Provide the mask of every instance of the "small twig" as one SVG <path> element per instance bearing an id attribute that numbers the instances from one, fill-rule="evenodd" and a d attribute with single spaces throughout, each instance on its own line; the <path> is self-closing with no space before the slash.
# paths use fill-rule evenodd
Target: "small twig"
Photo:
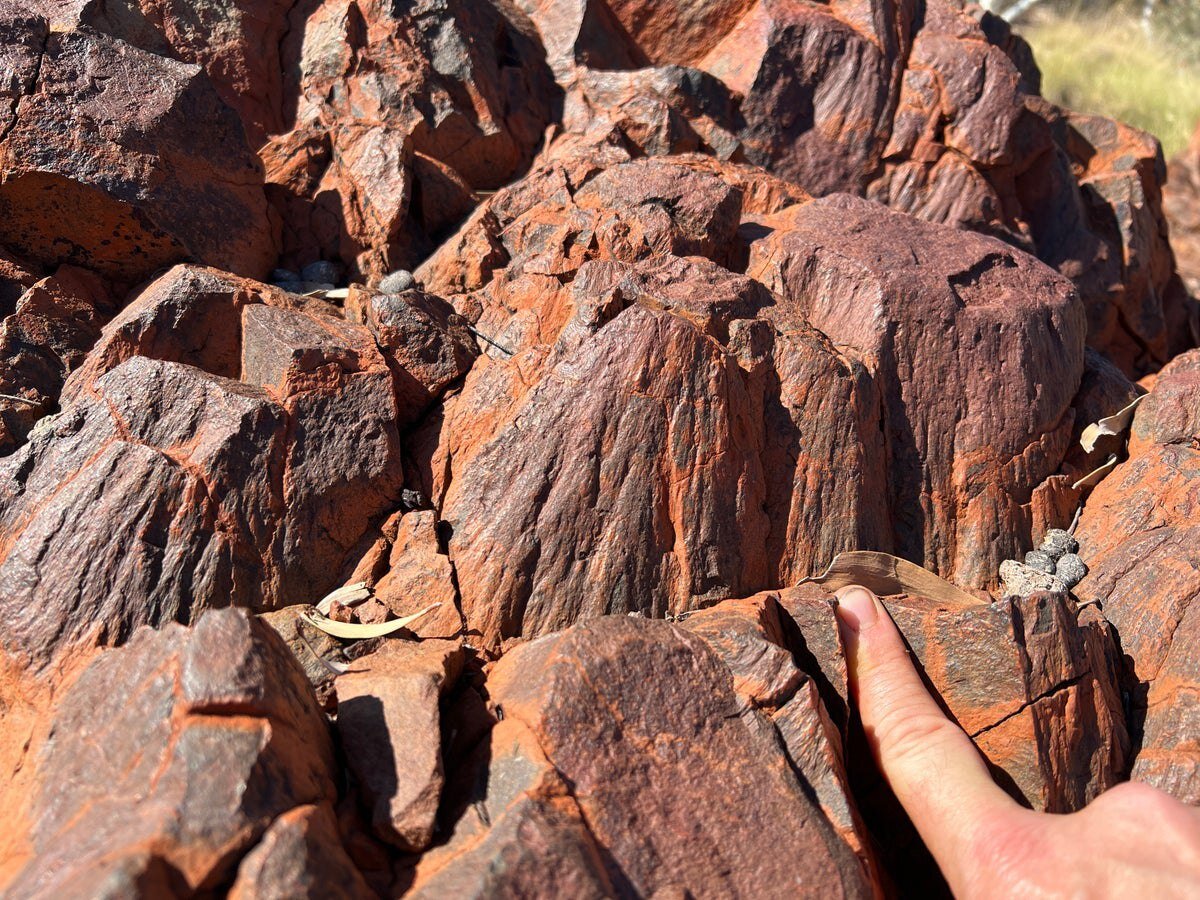
<path id="1" fill-rule="evenodd" d="M 513 351 L 506 348 L 480 332 L 472 326 L 468 325 L 467 327 L 470 333 L 479 338 L 511 357 L 515 355 Z"/>
<path id="2" fill-rule="evenodd" d="M 5 400 L 27 404 L 31 406 L 37 406 L 41 405 L 42 401 L 33 400 L 17 395 L 13 395 L 0 393 L 0 400 Z"/>

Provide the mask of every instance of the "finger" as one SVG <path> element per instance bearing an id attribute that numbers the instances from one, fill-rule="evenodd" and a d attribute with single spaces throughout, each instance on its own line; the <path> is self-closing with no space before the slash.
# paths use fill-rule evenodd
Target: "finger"
<path id="1" fill-rule="evenodd" d="M 947 718 L 926 689 L 912 663 L 900 633 L 879 600 L 863 587 L 849 586 L 838 592 L 838 621 L 846 651 L 851 689 L 868 739 L 883 774 L 952 885 L 951 871 L 966 857 L 978 829 L 986 827 L 995 816 L 1019 807 L 994 783 L 983 760 L 966 734 Z"/>

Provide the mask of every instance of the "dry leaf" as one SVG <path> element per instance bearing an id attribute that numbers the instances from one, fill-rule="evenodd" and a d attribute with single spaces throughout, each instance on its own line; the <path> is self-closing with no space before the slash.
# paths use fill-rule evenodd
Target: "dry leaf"
<path id="1" fill-rule="evenodd" d="M 1110 454 L 1105 463 L 1080 479 L 1072 485 L 1072 489 L 1078 489 L 1084 487 L 1092 487 L 1099 483 L 1118 463 L 1118 458 L 1116 454 Z"/>
<path id="2" fill-rule="evenodd" d="M 832 591 L 855 583 L 869 589 L 878 595 L 906 594 L 924 597 L 955 608 L 964 608 L 986 605 L 984 601 L 962 590 L 922 567 L 889 554 L 873 551 L 852 551 L 838 554 L 823 574 L 803 579 L 799 583 L 814 582 Z"/>
<path id="3" fill-rule="evenodd" d="M 383 623 L 371 624 L 343 623 L 335 621 L 318 612 L 305 612 L 301 614 L 306 622 L 332 636 L 344 639 L 355 640 L 387 636 L 404 628 L 421 618 L 435 608 L 441 605 L 440 601 L 431 605 L 412 615 Z"/>
<path id="4" fill-rule="evenodd" d="M 344 606 L 353 607 L 363 602 L 371 596 L 372 591 L 365 583 L 360 581 L 340 587 L 324 597 L 316 606 L 317 611 L 328 616 L 334 602 L 338 602 Z"/>
<path id="5" fill-rule="evenodd" d="M 1104 436 L 1121 434 L 1129 428 L 1136 407 L 1146 395 L 1141 395 L 1136 398 L 1128 405 L 1115 413 L 1087 426 L 1082 433 L 1080 439 L 1080 444 L 1087 453 L 1092 452 L 1098 440 Z"/>

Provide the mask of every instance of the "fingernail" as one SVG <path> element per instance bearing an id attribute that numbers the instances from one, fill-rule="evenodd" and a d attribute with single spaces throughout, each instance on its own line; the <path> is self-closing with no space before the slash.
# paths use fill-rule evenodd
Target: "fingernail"
<path id="1" fill-rule="evenodd" d="M 837 615 L 842 624 L 855 634 L 874 624 L 878 618 L 878 606 L 873 594 L 860 586 L 849 586 L 837 592 Z"/>

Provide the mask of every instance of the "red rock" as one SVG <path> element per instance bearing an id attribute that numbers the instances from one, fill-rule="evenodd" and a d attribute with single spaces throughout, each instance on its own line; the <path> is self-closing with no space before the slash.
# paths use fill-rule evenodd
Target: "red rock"
<path id="1" fill-rule="evenodd" d="M 805 648 L 803 632 L 797 633 L 789 616 L 781 611 L 776 595 L 768 593 L 741 600 L 730 600 L 688 616 L 681 626 L 703 638 L 721 658 L 733 675 L 735 692 L 744 699 L 747 708 L 761 710 L 771 720 L 788 755 L 789 762 L 816 797 L 826 817 L 874 875 L 875 860 L 848 783 L 843 752 L 843 734 L 824 707 L 817 682 L 821 672 L 807 673 L 796 665 L 794 653 Z"/>
<path id="2" fill-rule="evenodd" d="M 765 720 L 735 695 L 728 669 L 703 640 L 666 623 L 610 616 L 516 648 L 499 662 L 488 679 L 488 691 L 501 719 L 477 761 L 487 766 L 485 812 L 467 812 L 446 847 L 421 860 L 415 885 L 419 896 L 450 886 L 475 885 L 495 893 L 516 888 L 540 894 L 556 883 L 544 863 L 564 860 L 564 884 L 587 886 L 580 893 L 731 895 L 817 891 L 860 897 L 870 893 L 861 864 L 805 793 Z M 495 861 L 516 857 L 519 865 L 499 867 Z M 542 875 L 530 864 L 543 861 Z"/>
<path id="3" fill-rule="evenodd" d="M 386 570 L 374 585 L 375 596 L 396 617 L 412 615 L 435 603 L 440 605 L 412 624 L 412 631 L 422 637 L 452 637 L 463 628 L 455 588 L 455 574 L 448 556 L 441 551 L 437 531 L 437 517 L 431 510 L 409 512 L 400 518 L 395 535 L 390 544 Z"/>
<path id="4" fill-rule="evenodd" d="M 900 554 L 960 583 L 981 587 L 993 585 L 1000 562 L 1030 545 L 1024 509 L 1033 488 L 1058 470 L 1071 435 L 1071 403 L 1082 374 L 1085 331 L 1081 304 L 1070 284 L 1044 265 L 996 240 L 919 222 L 854 198 L 834 195 L 761 222 L 767 232 L 752 244 L 749 273 L 777 292 L 802 315 L 866 367 L 882 395 L 880 413 L 890 473 L 888 492 L 894 544 Z"/>
<path id="5" fill-rule="evenodd" d="M 54 408 L 67 375 L 79 366 L 97 338 L 101 327 L 114 311 L 114 304 L 105 283 L 90 272 L 63 265 L 55 274 L 32 285 L 17 301 L 12 313 L 0 323 L 0 393 L 24 399 L 18 400 L 0 398 L 0 454 L 9 452 L 24 440 L 33 424 L 43 415 Z"/>
<path id="6" fill-rule="evenodd" d="M 14 99 L 12 118 L 0 146 L 0 241 L 23 255 L 48 265 L 69 262 L 127 282 L 136 282 L 165 265 L 188 257 L 251 277 L 265 274 L 278 252 L 263 190 L 263 170 L 246 144 L 236 117 L 220 100 L 199 68 L 147 53 L 107 36 L 87 31 L 49 31 L 44 19 L 7 17 L 0 25 L 15 63 L 19 93 Z"/>
<path id="7" fill-rule="evenodd" d="M 463 664 L 462 646 L 449 641 L 410 642 L 392 639 L 375 652 L 357 659 L 350 670 L 338 678 L 335 685 L 338 697 L 337 724 L 347 763 L 361 791 L 368 820 L 378 836 L 407 851 L 422 851 L 433 837 L 444 776 L 439 721 L 439 698 L 453 686 Z"/>
<path id="8" fill-rule="evenodd" d="M 1194 738 L 1200 713 L 1195 700 L 1200 643 L 1195 598 L 1200 591 L 1196 550 L 1200 536 L 1195 514 L 1200 500 L 1200 415 L 1200 354 L 1194 351 L 1180 357 L 1162 371 L 1152 391 L 1139 406 L 1133 421 L 1128 458 L 1098 485 L 1087 500 L 1076 534 L 1089 574 L 1074 590 L 1081 599 L 1099 602 L 1118 633 L 1128 669 L 1126 674 L 1140 743 L 1133 767 L 1133 777 L 1167 790 L 1189 803 L 1200 803 L 1200 748 Z"/>
<path id="9" fill-rule="evenodd" d="M 102 654 L 59 701 L 52 735 L 37 752 L 37 788 L 31 807 L 33 858 L 6 888 L 8 897 L 91 895 L 102 889 L 122 893 L 169 888 L 170 893 L 209 890 L 232 881 L 238 862 L 288 810 L 331 802 L 334 795 L 334 759 L 327 729 L 303 674 L 274 632 L 239 611 L 219 611 L 203 617 L 192 631 L 174 625 L 158 632 L 141 630 L 127 647 Z"/>
<path id="10" fill-rule="evenodd" d="M 283 814 L 271 824 L 259 843 L 240 863 L 236 880 L 228 895 L 233 900 L 263 900 L 270 898 L 329 898 L 335 900 L 358 898 L 368 900 L 377 896 L 370 888 L 343 848 L 334 817 L 328 806 L 300 806 Z"/>
<path id="11" fill-rule="evenodd" d="M 11 589 L 0 601 L 8 650 L 40 662 L 74 642 L 96 638 L 108 643 L 122 642 L 138 624 L 190 619 L 207 607 L 231 605 L 265 608 L 318 599 L 337 583 L 338 573 L 374 519 L 398 499 L 403 479 L 394 393 L 388 369 L 366 333 L 328 351 L 326 337 L 355 327 L 331 318 L 326 326 L 303 312 L 273 310 L 294 317 L 287 339 L 296 364 L 280 395 L 174 363 L 133 357 L 93 381 L 81 401 L 38 427 L 27 445 L 0 464 L 0 573 Z M 262 358 L 262 339 L 249 331 L 241 349 L 249 360 Z M 25 614 L 31 603 L 43 612 L 33 619 Z M 80 522 L 79 529 L 61 529 L 62 521 Z"/>
<path id="12" fill-rule="evenodd" d="M 1169 168 L 1169 177 L 1163 189 L 1163 208 L 1170 227 L 1170 241 L 1177 261 L 1179 273 L 1194 297 L 1200 297 L 1200 122 L 1187 149 L 1172 161 Z"/>
<path id="13" fill-rule="evenodd" d="M 398 295 L 375 294 L 351 296 L 348 305 L 357 304 L 357 318 L 367 326 L 391 367 L 396 386 L 401 418 L 415 423 L 454 383 L 464 378 L 478 354 L 476 342 L 469 332 L 467 321 L 455 313 L 449 303 L 436 296 L 416 290 L 410 290 Z"/>

